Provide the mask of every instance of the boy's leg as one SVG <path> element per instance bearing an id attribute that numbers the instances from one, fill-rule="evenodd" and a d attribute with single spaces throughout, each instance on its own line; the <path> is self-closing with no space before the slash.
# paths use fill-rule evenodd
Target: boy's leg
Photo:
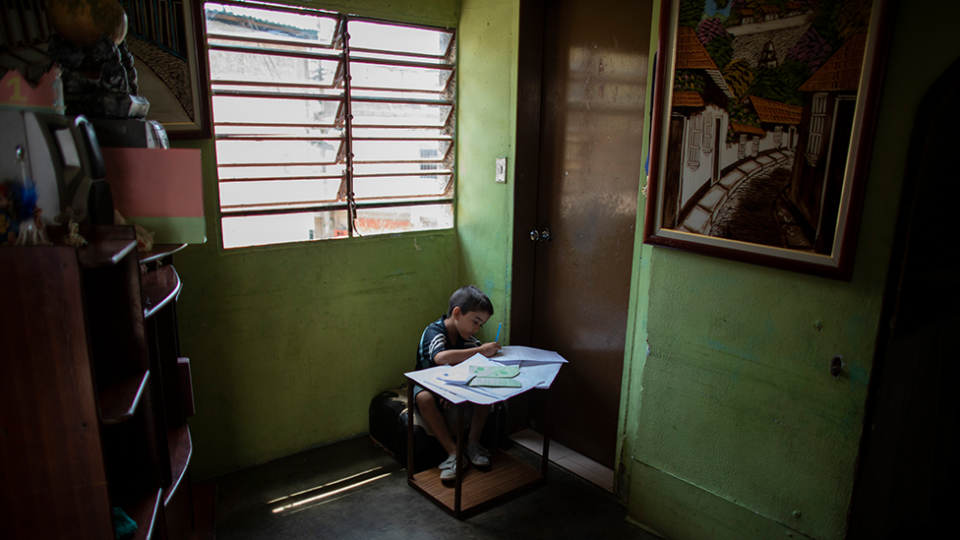
<path id="1" fill-rule="evenodd" d="M 473 417 L 471 421 L 471 425 L 466 447 L 466 454 L 470 462 L 477 467 L 485 467 L 490 465 L 489 452 L 484 449 L 479 445 L 479 441 L 488 416 L 491 410 L 490 406 L 473 405 Z"/>
<path id="2" fill-rule="evenodd" d="M 491 411 L 492 406 L 478 405 L 473 405 L 473 416 L 471 423 L 468 439 L 468 443 L 476 443 L 479 441 L 487 419 Z"/>
<path id="3" fill-rule="evenodd" d="M 437 439 L 450 456 L 456 455 L 456 446 L 450 433 L 445 420 L 434 396 L 430 391 L 423 389 L 415 397 L 416 404 L 424 421 Z"/>

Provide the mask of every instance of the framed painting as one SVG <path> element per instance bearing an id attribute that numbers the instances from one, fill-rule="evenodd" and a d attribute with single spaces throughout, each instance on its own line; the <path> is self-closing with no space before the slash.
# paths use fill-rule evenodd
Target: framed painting
<path id="1" fill-rule="evenodd" d="M 202 19 L 202 0 L 121 0 L 128 17 L 127 47 L 133 55 L 138 77 L 139 94 L 151 103 L 146 119 L 161 122 L 171 139 L 211 138 L 211 120 L 208 77 Z"/>
<path id="2" fill-rule="evenodd" d="M 885 51 L 888 16 L 884 0 L 664 0 L 660 17 L 660 33 L 655 84 L 644 243 L 839 279 L 850 280 L 863 189 L 868 166 Z"/>

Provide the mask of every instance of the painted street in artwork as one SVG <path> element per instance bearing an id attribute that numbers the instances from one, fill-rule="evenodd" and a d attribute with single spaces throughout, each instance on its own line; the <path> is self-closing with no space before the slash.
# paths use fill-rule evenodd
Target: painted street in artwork
<path id="1" fill-rule="evenodd" d="M 677 23 L 676 50 L 660 227 L 763 245 L 827 254 L 832 251 L 871 13 L 872 0 L 681 0 Z"/>

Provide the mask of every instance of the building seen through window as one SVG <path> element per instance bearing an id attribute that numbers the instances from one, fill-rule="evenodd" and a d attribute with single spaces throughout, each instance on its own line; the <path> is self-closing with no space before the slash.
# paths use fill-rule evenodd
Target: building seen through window
<path id="1" fill-rule="evenodd" d="M 316 10 L 222 0 L 204 4 L 211 82 L 223 244 L 225 248 L 447 228 L 453 227 L 455 52 L 454 31 L 371 20 Z"/>

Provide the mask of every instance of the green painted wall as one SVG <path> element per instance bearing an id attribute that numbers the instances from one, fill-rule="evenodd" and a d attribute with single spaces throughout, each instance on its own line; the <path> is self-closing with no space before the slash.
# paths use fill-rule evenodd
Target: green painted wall
<path id="1" fill-rule="evenodd" d="M 458 178 L 457 230 L 460 241 L 459 265 L 462 284 L 472 283 L 488 294 L 495 306 L 495 314 L 479 337 L 484 341 L 495 339 L 498 323 L 509 321 L 509 302 L 512 259 L 513 189 L 513 168 L 515 141 L 517 50 L 519 19 L 519 2 L 515 0 L 463 0 L 458 37 L 458 152 L 457 156 Z M 498 156 L 507 156 L 507 184 L 495 184 L 495 161 Z M 505 325 L 499 341 L 508 342 L 509 328 Z"/>
<path id="2" fill-rule="evenodd" d="M 947 13 L 951 5 L 943 0 L 922 9 L 901 9 L 897 16 L 881 106 L 852 281 L 845 283 L 658 248 L 644 248 L 634 271 L 633 347 L 625 369 L 622 436 L 624 481 L 631 518 L 668 539 L 811 537 L 837 540 L 845 536 L 883 291 L 913 116 L 925 90 L 960 52 L 948 18 L 929 17 L 929 13 Z M 828 373 L 829 361 L 836 354 L 843 354 L 844 372 L 837 380 Z"/>
<path id="3" fill-rule="evenodd" d="M 220 248 L 214 146 L 212 141 L 183 141 L 174 146 L 202 149 L 205 207 L 208 243 L 190 246 L 174 258 L 184 286 L 178 305 L 182 354 L 191 358 L 197 414 L 190 422 L 195 448 L 192 477 L 197 480 L 367 432 L 369 400 L 381 390 L 403 383 L 402 373 L 413 367 L 415 346 L 423 328 L 445 310 L 450 293 L 459 283 L 458 239 L 453 231 L 313 242 L 224 251 Z M 404 1 L 368 0 L 315 2 L 309 5 L 398 20 L 455 27 L 459 18 L 460 0 Z"/>

